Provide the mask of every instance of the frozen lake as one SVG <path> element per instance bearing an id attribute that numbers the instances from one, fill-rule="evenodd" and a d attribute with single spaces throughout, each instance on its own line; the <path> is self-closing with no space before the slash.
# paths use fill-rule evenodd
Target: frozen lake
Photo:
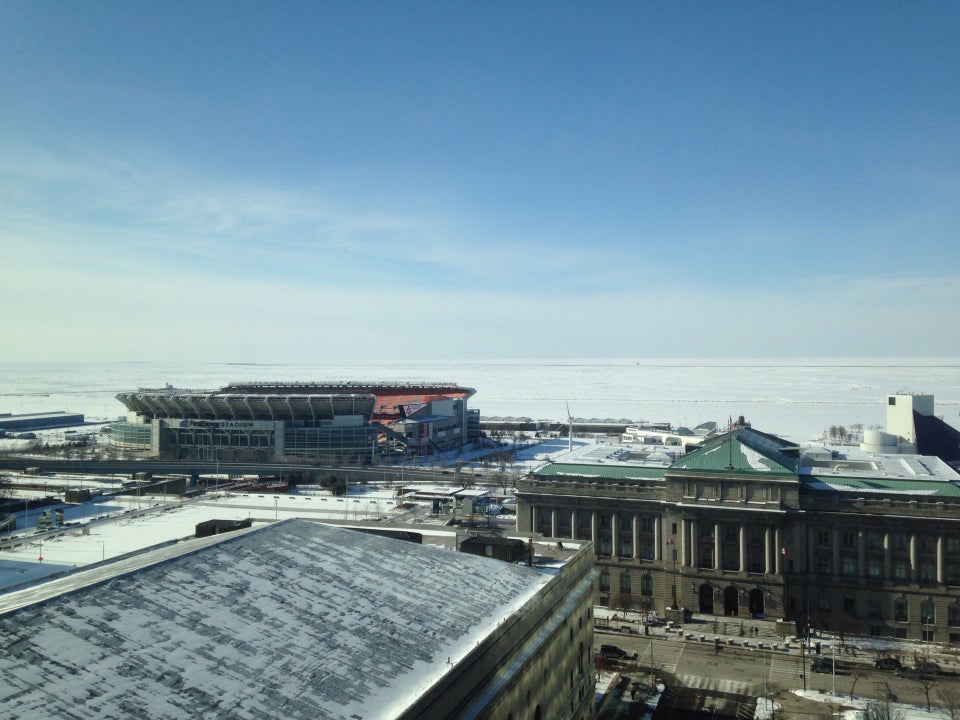
<path id="1" fill-rule="evenodd" d="M 693 426 L 710 419 L 722 423 L 742 415 L 758 429 L 800 441 L 815 438 L 832 425 L 884 426 L 886 395 L 894 392 L 934 393 L 937 414 L 956 427 L 960 422 L 960 358 L 810 358 L 557 360 L 475 361 L 431 363 L 395 362 L 289 364 L 87 363 L 0 364 L 0 414 L 65 410 L 84 413 L 89 418 L 112 418 L 123 414 L 124 408 L 114 397 L 117 392 L 170 384 L 177 387 L 211 389 L 236 381 L 433 380 L 455 382 L 478 390 L 470 405 L 486 416 L 513 416 L 555 420 L 565 419 L 567 402 L 574 417 L 662 421 Z"/>

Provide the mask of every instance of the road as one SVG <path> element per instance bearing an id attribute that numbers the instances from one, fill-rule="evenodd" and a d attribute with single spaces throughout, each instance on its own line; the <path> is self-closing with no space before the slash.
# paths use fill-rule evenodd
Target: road
<path id="1" fill-rule="evenodd" d="M 829 693 L 834 692 L 849 697 L 852 688 L 858 697 L 886 700 L 892 693 L 901 702 L 925 704 L 926 700 L 922 683 L 916 679 L 897 676 L 893 671 L 875 669 L 869 657 L 837 659 L 837 674 L 810 672 L 811 656 L 805 658 L 796 653 L 722 646 L 718 653 L 713 643 L 678 639 L 674 637 L 596 633 L 596 645 L 613 644 L 637 656 L 636 660 L 621 665 L 621 671 L 628 676 L 648 677 L 651 671 L 658 676 L 675 679 L 677 683 L 684 686 L 718 693 L 759 697 L 768 690 L 779 693 L 804 687 Z M 932 680 L 936 689 L 950 684 L 960 692 L 960 677 L 941 676 Z"/>

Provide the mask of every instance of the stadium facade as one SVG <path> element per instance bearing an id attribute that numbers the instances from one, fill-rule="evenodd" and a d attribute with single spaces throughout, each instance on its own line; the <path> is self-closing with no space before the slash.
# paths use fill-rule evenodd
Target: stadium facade
<path id="1" fill-rule="evenodd" d="M 120 452 L 161 458 L 253 462 L 297 462 L 312 461 L 369 462 L 379 453 L 405 452 L 418 455 L 457 450 L 479 438 L 479 413 L 467 409 L 468 400 L 476 391 L 449 383 L 279 383 L 233 384 L 217 390 L 193 390 L 170 387 L 120 393 L 115 397 L 127 407 L 127 417 L 111 424 L 112 443 Z"/>

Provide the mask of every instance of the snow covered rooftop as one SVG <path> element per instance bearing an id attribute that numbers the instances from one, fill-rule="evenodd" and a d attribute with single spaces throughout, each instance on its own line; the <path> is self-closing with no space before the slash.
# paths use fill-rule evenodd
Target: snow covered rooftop
<path id="1" fill-rule="evenodd" d="M 847 446 L 827 447 L 810 446 L 804 449 L 805 462 L 801 469 L 801 479 L 808 488 L 820 490 L 853 491 L 860 493 L 960 496 L 960 475 L 942 460 L 935 456 L 867 453 L 855 447 Z"/>
<path id="2" fill-rule="evenodd" d="M 139 571 L 121 563 L 98 567 L 27 591 L 31 604 L 0 616 L 0 634 L 6 642 L 0 659 L 0 707 L 16 708 L 21 717 L 310 718 L 379 718 L 397 716 L 548 582 L 551 577 L 521 566 L 298 520 L 289 520 L 246 531 L 186 542 L 157 551 L 153 565 L 138 555 Z M 48 592 L 64 592 L 64 582 L 78 589 L 46 598 Z M 96 583 L 83 588 L 84 575 Z"/>

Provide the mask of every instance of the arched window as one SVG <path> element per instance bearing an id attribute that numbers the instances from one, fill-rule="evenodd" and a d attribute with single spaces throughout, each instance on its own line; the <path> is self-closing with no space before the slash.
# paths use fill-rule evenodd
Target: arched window
<path id="1" fill-rule="evenodd" d="M 629 571 L 624 571 L 620 576 L 620 593 L 625 594 L 631 593 L 631 577 Z"/>
<path id="2" fill-rule="evenodd" d="M 650 573 L 646 573 L 641 576 L 641 594 L 648 597 L 653 595 L 653 584 L 652 577 Z"/>
<path id="3" fill-rule="evenodd" d="M 960 602 L 955 601 L 948 606 L 948 624 L 951 626 L 960 626 Z"/>
<path id="4" fill-rule="evenodd" d="M 934 603 L 929 599 L 922 602 L 920 606 L 920 620 L 921 624 L 935 624 L 935 612 Z"/>
<path id="5" fill-rule="evenodd" d="M 908 607 L 906 598 L 901 597 L 894 600 L 894 619 L 897 621 L 904 622 L 908 620 Z"/>

